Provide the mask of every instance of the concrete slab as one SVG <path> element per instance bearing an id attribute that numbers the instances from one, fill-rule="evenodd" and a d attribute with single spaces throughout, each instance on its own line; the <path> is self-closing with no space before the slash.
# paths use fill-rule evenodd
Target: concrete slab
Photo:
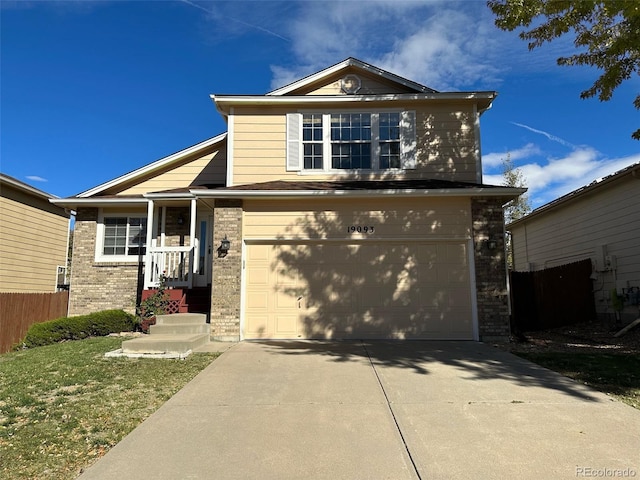
<path id="1" fill-rule="evenodd" d="M 605 403 L 572 402 L 564 403 L 512 403 L 454 401 L 450 403 L 429 403 L 395 404 L 393 410 L 421 477 L 427 479 L 475 480 L 480 479 L 510 480 L 569 479 L 580 478 L 586 469 L 611 469 L 633 471 L 640 476 L 639 452 L 640 421 L 629 421 L 628 414 L 640 420 L 640 415 L 633 415 L 628 406 L 612 401 Z"/>
<path id="2" fill-rule="evenodd" d="M 398 424 L 421 478 L 438 479 L 559 479 L 580 477 L 594 471 L 634 472 L 640 477 L 640 412 L 570 379 L 514 356 L 479 343 L 455 342 L 408 342 L 401 347 L 393 343 L 375 343 L 366 346 Z"/>
<path id="3" fill-rule="evenodd" d="M 271 342 L 241 342 L 229 349 L 82 476 L 82 480 L 135 478 L 172 479 L 406 479 L 571 479 L 583 477 L 640 477 L 640 412 L 588 388 L 504 352 L 474 342 Z"/>
<path id="4" fill-rule="evenodd" d="M 211 340 L 211 341 L 201 346 L 194 349 L 194 353 L 223 353 L 237 344 L 237 342 L 223 342 Z"/>

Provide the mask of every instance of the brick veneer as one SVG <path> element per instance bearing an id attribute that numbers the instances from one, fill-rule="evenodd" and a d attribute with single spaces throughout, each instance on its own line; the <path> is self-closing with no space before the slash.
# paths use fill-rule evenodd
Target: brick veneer
<path id="1" fill-rule="evenodd" d="M 213 338 L 217 340 L 228 341 L 239 340 L 240 336 L 241 275 L 242 255 L 242 200 L 216 200 L 214 212 L 214 230 L 213 243 L 214 247 L 212 279 L 211 330 Z M 218 248 L 225 235 L 231 243 L 231 248 L 225 256 L 219 254 Z"/>
<path id="2" fill-rule="evenodd" d="M 97 208 L 78 208 L 76 215 L 72 262 L 72 269 L 70 282 L 69 315 L 79 315 L 107 309 L 122 309 L 130 313 L 135 313 L 136 299 L 138 291 L 138 287 L 142 282 L 142 269 L 136 264 L 112 263 L 95 263 L 95 249 L 98 212 Z"/>
<path id="3" fill-rule="evenodd" d="M 510 326 L 508 305 L 504 237 L 504 225 L 502 200 L 498 198 L 477 198 L 472 200 L 472 208 L 474 251 L 479 331 L 480 341 L 507 341 L 510 334 Z M 491 250 L 486 242 L 490 239 L 496 242 L 496 248 Z"/>

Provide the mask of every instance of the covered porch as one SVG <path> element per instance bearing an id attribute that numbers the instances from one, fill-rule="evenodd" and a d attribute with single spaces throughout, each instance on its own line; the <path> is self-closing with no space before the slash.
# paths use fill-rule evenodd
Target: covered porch
<path id="1" fill-rule="evenodd" d="M 143 292 L 156 289 L 162 284 L 167 288 L 173 290 L 181 290 L 184 294 L 182 302 L 197 303 L 200 311 L 205 309 L 204 302 L 210 305 L 213 226 L 213 207 L 189 193 L 171 194 L 146 194 L 147 208 L 146 251 L 144 257 L 144 269 Z"/>

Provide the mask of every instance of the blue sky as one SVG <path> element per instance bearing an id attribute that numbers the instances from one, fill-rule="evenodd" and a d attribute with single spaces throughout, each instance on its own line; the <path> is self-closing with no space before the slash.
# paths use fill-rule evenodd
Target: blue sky
<path id="1" fill-rule="evenodd" d="M 564 39 L 531 52 L 515 32 L 502 32 L 493 26 L 493 18 L 484 1 L 365 1 L 236 2 L 186 0 L 137 2 L 119 1 L 0 1 L 1 53 L 0 171 L 60 197 L 74 195 L 227 130 L 224 122 L 209 98 L 209 94 L 261 94 L 352 56 L 441 91 L 495 90 L 500 93 L 493 106 L 481 119 L 484 183 L 501 184 L 501 161 L 508 153 L 523 173 L 535 207 L 640 160 L 640 142 L 630 139 L 631 132 L 640 126 L 640 115 L 631 102 L 640 89 L 639 76 L 618 87 L 611 101 L 581 100 L 578 93 L 591 85 L 599 73 L 591 68 L 556 66 L 555 58 L 575 51 L 570 39 Z"/>

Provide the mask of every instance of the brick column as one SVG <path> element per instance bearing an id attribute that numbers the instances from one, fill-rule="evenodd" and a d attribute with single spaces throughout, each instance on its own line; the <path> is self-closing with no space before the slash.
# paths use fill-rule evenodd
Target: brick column
<path id="1" fill-rule="evenodd" d="M 510 322 L 508 304 L 504 235 L 504 221 L 502 203 L 502 198 L 472 198 L 472 208 L 474 251 L 479 331 L 480 341 L 508 341 L 510 334 Z M 490 248 L 489 241 L 495 242 L 495 248 Z"/>
<path id="2" fill-rule="evenodd" d="M 211 305 L 211 332 L 214 339 L 224 341 L 238 341 L 240 337 L 241 280 L 242 254 L 242 200 L 216 200 L 214 211 L 213 242 L 212 298 Z M 231 243 L 230 249 L 226 255 L 222 254 L 219 250 L 220 243 L 226 237 Z"/>

